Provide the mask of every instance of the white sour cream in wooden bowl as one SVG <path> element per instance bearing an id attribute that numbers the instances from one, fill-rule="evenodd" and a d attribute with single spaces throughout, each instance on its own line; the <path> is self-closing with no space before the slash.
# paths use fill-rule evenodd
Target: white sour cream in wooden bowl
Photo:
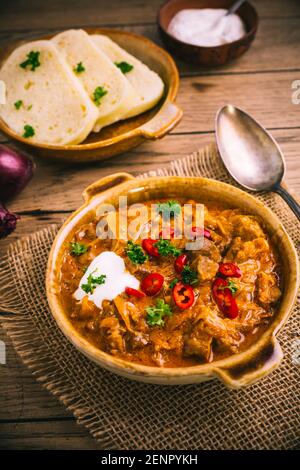
<path id="1" fill-rule="evenodd" d="M 239 16 L 235 14 L 231 14 L 226 17 L 227 10 L 223 9 L 183 9 L 176 14 L 172 19 L 168 27 L 168 33 L 183 42 L 193 45 L 207 47 L 213 47 L 228 43 L 234 42 L 244 36 L 246 32 L 245 25 Z"/>

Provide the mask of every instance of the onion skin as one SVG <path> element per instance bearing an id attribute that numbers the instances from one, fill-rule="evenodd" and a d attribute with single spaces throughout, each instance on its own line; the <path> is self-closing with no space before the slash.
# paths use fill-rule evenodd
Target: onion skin
<path id="1" fill-rule="evenodd" d="M 31 159 L 30 159 L 25 155 L 0 144 L 0 200 L 5 201 L 15 196 L 23 190 L 33 175 L 34 165 Z"/>
<path id="2" fill-rule="evenodd" d="M 17 221 L 20 217 L 17 215 L 8 211 L 5 206 L 3 206 L 0 202 L 0 239 L 4 238 L 14 231 L 16 227 Z"/>
<path id="3" fill-rule="evenodd" d="M 27 184 L 33 175 L 34 165 L 31 159 L 30 159 L 25 155 L 0 144 L 0 201 L 6 201 L 20 193 Z M 0 202 L 0 239 L 4 238 L 16 229 L 17 220 L 21 217 L 11 212 Z"/>

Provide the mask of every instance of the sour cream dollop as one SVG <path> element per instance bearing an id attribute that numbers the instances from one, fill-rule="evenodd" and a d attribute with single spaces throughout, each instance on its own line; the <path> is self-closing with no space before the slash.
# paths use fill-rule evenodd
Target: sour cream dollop
<path id="1" fill-rule="evenodd" d="M 138 289 L 140 284 L 138 279 L 127 271 L 126 270 L 124 260 L 114 252 L 106 251 L 94 258 L 94 259 L 87 269 L 84 275 L 81 279 L 78 288 L 74 294 L 75 299 L 79 301 L 83 299 L 84 296 L 88 295 L 89 300 L 93 302 L 99 308 L 101 308 L 103 300 L 112 300 L 125 291 L 125 287 L 130 287 Z M 106 276 L 104 284 L 95 286 L 93 292 L 88 294 L 81 288 L 82 284 L 86 284 L 91 273 L 95 277 L 102 275 Z"/>
<path id="2" fill-rule="evenodd" d="M 227 10 L 223 9 L 183 9 L 176 14 L 172 19 L 168 27 L 168 33 L 180 40 L 186 43 L 193 45 L 208 47 L 213 47 L 232 42 L 241 38 L 246 32 L 244 24 L 239 16 L 235 14 L 231 14 L 225 17 Z"/>

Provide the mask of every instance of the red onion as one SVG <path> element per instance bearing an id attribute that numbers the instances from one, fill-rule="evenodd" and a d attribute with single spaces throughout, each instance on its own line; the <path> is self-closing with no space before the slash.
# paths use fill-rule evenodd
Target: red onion
<path id="1" fill-rule="evenodd" d="M 19 218 L 19 216 L 15 214 L 10 212 L 0 203 L 0 239 L 4 238 L 10 234 L 16 227 L 16 223 Z"/>
<path id="2" fill-rule="evenodd" d="M 28 157 L 9 148 L 3 145 L 0 145 L 0 200 L 5 201 L 21 192 L 31 178 L 33 173 L 34 164 Z"/>
<path id="3" fill-rule="evenodd" d="M 23 154 L 17 152 L 3 145 L 0 145 L 0 201 L 4 201 L 16 195 L 21 192 L 31 178 L 33 173 L 34 166 L 32 161 Z M 0 239 L 5 237 L 11 233 L 16 228 L 16 224 L 19 216 L 11 212 L 0 202 Z"/>

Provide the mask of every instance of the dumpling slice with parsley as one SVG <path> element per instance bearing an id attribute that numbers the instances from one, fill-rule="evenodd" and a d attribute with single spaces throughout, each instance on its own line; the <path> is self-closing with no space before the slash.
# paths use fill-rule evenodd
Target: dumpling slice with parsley
<path id="1" fill-rule="evenodd" d="M 146 65 L 122 48 L 108 37 L 103 35 L 97 35 L 91 35 L 92 39 L 99 49 L 107 55 L 124 74 L 136 92 L 138 96 L 137 102 L 133 103 L 126 116 L 128 118 L 144 112 L 155 106 L 161 98 L 164 91 L 164 83 L 157 73 L 149 69 Z"/>
<path id="2" fill-rule="evenodd" d="M 56 48 L 50 41 L 41 40 L 27 43 L 14 50 L 4 63 L 0 71 L 0 79 L 6 84 L 6 104 L 0 104 L 0 115 L 4 122 L 16 133 L 31 142 L 62 145 L 67 144 L 74 144 L 82 142 L 91 131 L 98 116 L 98 110 L 96 106 L 89 98 L 84 89 L 59 54 Z"/>
<path id="3" fill-rule="evenodd" d="M 98 108 L 98 118 L 94 130 L 98 132 L 101 128 L 124 118 L 129 112 L 134 104 L 137 100 L 137 96 L 129 81 L 125 77 L 118 67 L 98 48 L 87 33 L 83 30 L 69 30 L 58 34 L 51 39 L 59 50 L 75 75 L 81 82 L 91 99 Z"/>

